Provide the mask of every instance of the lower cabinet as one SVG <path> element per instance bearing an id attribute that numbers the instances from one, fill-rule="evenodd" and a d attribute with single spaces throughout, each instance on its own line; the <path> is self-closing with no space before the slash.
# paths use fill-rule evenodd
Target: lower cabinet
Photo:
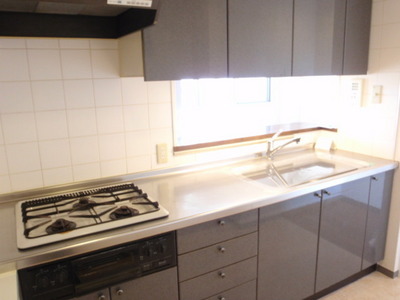
<path id="1" fill-rule="evenodd" d="M 362 269 L 365 269 L 375 264 L 383 259 L 385 250 L 386 238 L 390 206 L 393 177 L 394 171 L 387 172 L 378 174 L 371 177 L 368 214 L 365 237 Z"/>
<path id="2" fill-rule="evenodd" d="M 294 299 L 303 299 L 313 294 L 314 290 L 318 237 L 320 206 L 320 199 L 311 194 L 292 199 L 269 206 L 260 209 L 259 242 L 258 292 L 258 299 L 269 300 L 283 299 L 287 300 Z"/>
<path id="3" fill-rule="evenodd" d="M 322 200 L 320 227 L 318 257 L 317 264 L 316 293 L 360 271 L 361 267 L 363 252 L 365 230 L 367 218 L 370 178 L 365 178 L 325 189 L 317 194 Z"/>
<path id="4" fill-rule="evenodd" d="M 153 300 L 157 299 L 174 300 L 178 300 L 177 267 L 168 269 L 122 283 L 100 291 L 76 298 L 80 300 Z"/>
<path id="5" fill-rule="evenodd" d="M 384 252 L 393 178 L 393 170 L 349 182 L 261 208 L 259 218 L 259 234 L 257 299 L 267 300 L 271 299 L 300 300 L 311 296 L 328 288 L 377 263 L 383 259 Z"/>
<path id="6" fill-rule="evenodd" d="M 257 257 L 258 241 L 258 210 L 251 211 L 185 228 L 177 231 L 179 284 L 180 300 L 198 300 L 211 299 L 220 300 L 224 299 L 251 300 L 256 300 Z"/>

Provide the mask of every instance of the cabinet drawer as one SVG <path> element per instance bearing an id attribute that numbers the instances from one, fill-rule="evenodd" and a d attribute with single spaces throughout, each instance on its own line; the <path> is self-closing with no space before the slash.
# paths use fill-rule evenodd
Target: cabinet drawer
<path id="1" fill-rule="evenodd" d="M 179 280 L 183 281 L 234 263 L 251 257 L 257 255 L 257 233 L 253 233 L 230 240 L 221 242 L 211 246 L 192 252 L 187 253 L 178 257 L 179 275 Z"/>
<path id="2" fill-rule="evenodd" d="M 256 300 L 256 281 L 254 280 L 249 282 L 248 282 L 232 289 L 222 292 L 221 292 L 216 295 L 206 299 L 204 300 L 219 300 L 223 299 L 228 300 Z"/>
<path id="3" fill-rule="evenodd" d="M 243 213 L 226 217 L 196 225 L 179 230 L 178 230 L 177 234 L 178 254 L 180 254 L 195 250 L 215 244 L 222 241 L 230 239 L 257 231 L 258 221 L 258 214 L 257 209 Z"/>
<path id="4" fill-rule="evenodd" d="M 251 258 L 229 266 L 221 268 L 217 270 L 192 279 L 180 283 L 180 300 L 198 300 L 207 298 L 220 292 L 228 290 L 238 286 L 246 282 L 256 279 L 257 261 L 256 256 Z"/>

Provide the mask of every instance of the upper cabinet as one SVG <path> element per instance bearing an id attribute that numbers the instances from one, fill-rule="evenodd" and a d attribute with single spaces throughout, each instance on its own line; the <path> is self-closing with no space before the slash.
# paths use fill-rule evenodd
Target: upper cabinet
<path id="1" fill-rule="evenodd" d="M 363 74 L 367 73 L 371 14 L 372 2 L 369 0 L 294 0 L 294 6 L 293 62 L 293 76 L 318 75 L 340 75 Z"/>
<path id="2" fill-rule="evenodd" d="M 292 38 L 292 32 L 293 24 L 292 20 L 293 10 L 293 0 L 228 0 L 228 11 L 228 73 L 229 77 L 270 77 L 291 76 Z"/>
<path id="3" fill-rule="evenodd" d="M 343 75 L 347 75 L 366 74 L 368 69 L 368 59 L 371 21 L 372 7 L 372 0 L 347 0 L 346 19 L 345 42 L 344 48 Z"/>
<path id="4" fill-rule="evenodd" d="M 314 75 L 323 75 L 342 74 L 343 58 L 345 23 L 346 0 L 295 0 L 294 23 L 293 56 L 293 76 Z"/>
<path id="5" fill-rule="evenodd" d="M 311 75 L 340 75 L 363 74 L 367 73 L 372 0 L 192 0 L 169 0 L 164 2 L 159 10 L 158 23 L 143 30 L 144 70 L 146 80 L 175 80 L 187 78 L 251 77 L 304 76 Z"/>
<path id="6" fill-rule="evenodd" d="M 160 6 L 157 24 L 143 31 L 144 65 L 145 80 L 176 80 L 186 78 L 227 77 L 227 29 L 226 0 L 166 0 Z"/>

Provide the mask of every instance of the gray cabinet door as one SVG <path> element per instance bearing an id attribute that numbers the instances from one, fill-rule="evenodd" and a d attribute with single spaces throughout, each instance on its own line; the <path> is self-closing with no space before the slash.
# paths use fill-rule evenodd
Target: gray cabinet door
<path id="1" fill-rule="evenodd" d="M 293 0 L 229 0 L 228 13 L 228 44 L 229 77 L 268 77 L 291 76 L 292 52 Z"/>
<path id="2" fill-rule="evenodd" d="M 258 291 L 258 299 L 266 300 L 271 299 L 283 299 L 287 300 L 302 299 L 312 295 L 314 291 L 317 250 L 319 220 L 320 210 L 320 198 L 311 194 L 303 196 L 286 201 L 260 209 L 259 246 Z"/>
<path id="3" fill-rule="evenodd" d="M 346 23 L 345 45 L 344 52 L 343 75 L 366 74 L 368 69 L 368 63 L 369 45 L 371 22 L 372 0 L 347 0 Z"/>
<path id="4" fill-rule="evenodd" d="M 159 10 L 157 24 L 143 30 L 144 66 L 145 80 L 175 80 L 189 78 L 227 77 L 227 27 L 226 0 L 169 0 L 163 2 Z"/>
<path id="5" fill-rule="evenodd" d="M 111 298 L 113 300 L 150 300 L 159 299 L 178 300 L 178 292 L 177 269 L 176 267 L 158 272 L 142 277 L 116 285 L 110 288 Z"/>
<path id="6" fill-rule="evenodd" d="M 323 191 L 321 212 L 320 231 L 319 246 L 317 266 L 316 293 L 362 270 L 361 269 L 368 204 L 370 178 L 364 178 L 359 180 L 354 181 L 330 188 Z"/>
<path id="7" fill-rule="evenodd" d="M 295 0 L 294 17 L 293 56 L 293 76 L 314 75 L 342 75 L 345 26 L 346 0 Z"/>
<path id="8" fill-rule="evenodd" d="M 363 269 L 367 268 L 375 264 L 384 258 L 385 247 L 390 205 L 393 176 L 393 171 L 390 171 L 372 176 L 371 179 L 367 224 L 365 238 L 364 250 L 362 268 Z"/>

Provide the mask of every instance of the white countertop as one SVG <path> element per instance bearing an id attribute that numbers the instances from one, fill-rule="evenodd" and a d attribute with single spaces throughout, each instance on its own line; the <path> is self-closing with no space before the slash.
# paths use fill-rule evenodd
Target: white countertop
<path id="1" fill-rule="evenodd" d="M 251 163 L 263 160 L 255 159 L 244 161 L 238 161 L 220 166 L 210 165 L 205 168 L 193 168 L 173 170 L 164 174 L 143 178 L 138 178 L 131 180 L 169 211 L 170 215 L 166 218 L 145 223 L 107 231 L 26 250 L 18 250 L 16 242 L 15 229 L 15 202 L 0 203 L 0 236 L 2 237 L 0 245 L 0 271 L 9 269 L 25 267 L 100 249 L 170 231 L 234 214 L 258 208 L 349 181 L 391 170 L 397 168 L 397 162 L 341 151 L 336 151 L 342 156 L 369 162 L 369 165 L 354 171 L 294 187 L 275 188 L 245 179 L 233 173 L 231 169 Z"/>

